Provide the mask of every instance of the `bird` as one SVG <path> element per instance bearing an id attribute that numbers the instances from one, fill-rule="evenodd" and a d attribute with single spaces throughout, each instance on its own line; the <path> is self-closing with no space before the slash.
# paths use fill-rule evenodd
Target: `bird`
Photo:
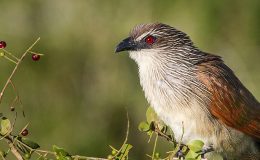
<path id="1" fill-rule="evenodd" d="M 193 42 L 187 34 L 169 25 L 157 22 L 137 25 L 131 30 L 129 36 L 120 42 L 116 47 L 115 52 L 120 53 L 128 50 L 130 58 L 137 63 L 141 87 L 148 102 L 153 108 L 158 116 L 166 125 L 170 127 L 174 134 L 176 139 L 186 143 L 191 140 L 196 139 L 202 140 L 206 146 L 212 146 L 214 151 L 205 155 L 208 160 L 213 159 L 215 153 L 219 154 L 226 160 L 260 160 L 260 104 L 252 94 L 242 83 L 230 68 L 224 62 L 220 56 L 202 51 Z"/>

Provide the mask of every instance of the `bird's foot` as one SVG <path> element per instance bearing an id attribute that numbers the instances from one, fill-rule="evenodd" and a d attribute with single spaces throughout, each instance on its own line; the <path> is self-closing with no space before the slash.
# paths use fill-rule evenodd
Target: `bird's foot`
<path id="1" fill-rule="evenodd" d="M 183 149 L 183 145 L 182 144 L 179 148 L 179 149 L 176 154 L 176 157 L 180 158 L 178 159 L 184 158 L 184 154 L 185 155 L 182 149 Z"/>
<path id="2" fill-rule="evenodd" d="M 214 145 L 209 145 L 211 146 L 207 146 L 203 147 L 203 148 L 200 154 L 201 154 L 201 158 L 205 159 L 205 154 L 210 152 L 214 151 L 213 146 Z"/>

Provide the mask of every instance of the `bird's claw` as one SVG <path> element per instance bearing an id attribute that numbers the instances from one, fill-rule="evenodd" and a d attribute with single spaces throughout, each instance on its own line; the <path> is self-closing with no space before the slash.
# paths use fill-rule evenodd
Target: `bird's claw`
<path id="1" fill-rule="evenodd" d="M 213 150 L 213 145 L 209 145 L 211 146 L 202 147 L 204 148 L 202 149 L 200 155 L 201 153 L 201 158 L 205 159 L 203 158 L 205 158 L 205 154 L 213 151 L 214 149 Z"/>
<path id="2" fill-rule="evenodd" d="M 176 155 L 179 159 L 184 158 L 184 154 L 182 148 L 183 150 L 183 148 L 182 144 L 179 148 L 179 149 L 176 154 Z"/>

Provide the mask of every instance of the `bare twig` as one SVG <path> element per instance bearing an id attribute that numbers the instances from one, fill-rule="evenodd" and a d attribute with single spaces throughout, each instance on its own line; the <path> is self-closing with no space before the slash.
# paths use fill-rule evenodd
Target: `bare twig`
<path id="1" fill-rule="evenodd" d="M 22 134 L 23 131 L 28 128 L 29 123 L 27 123 L 22 129 L 19 134 Z"/>
<path id="2" fill-rule="evenodd" d="M 1 92 L 0 93 L 0 104 L 2 99 L 2 98 L 7 87 L 15 73 L 18 67 L 24 58 L 27 54 L 37 43 L 40 39 L 41 38 L 38 38 L 23 54 L 16 64 L 16 65 L 13 70 L 11 74 L 7 80 Z"/>
<path id="3" fill-rule="evenodd" d="M 3 57 L 15 64 L 17 64 L 17 62 L 7 56 L 4 55 Z"/>
<path id="4" fill-rule="evenodd" d="M 44 54 L 36 53 L 38 52 L 29 51 L 30 53 L 35 54 L 42 56 L 44 56 Z"/>
<path id="5" fill-rule="evenodd" d="M 19 59 L 15 56 L 6 50 L 4 49 L 2 49 L 3 51 L 18 61 Z"/>
<path id="6" fill-rule="evenodd" d="M 0 155 L 2 159 L 2 160 L 6 160 L 4 156 L 5 155 L 0 154 Z"/>
<path id="7" fill-rule="evenodd" d="M 158 138 L 158 134 L 156 134 L 156 136 L 154 144 L 152 156 L 152 160 L 154 160 L 155 156 L 155 153 L 157 145 Z"/>
<path id="8" fill-rule="evenodd" d="M 6 141 L 8 144 L 11 150 L 11 151 L 15 157 L 19 160 L 23 160 L 23 159 L 21 155 L 18 151 L 14 145 L 13 140 L 8 136 L 4 138 L 6 139 Z"/>
<path id="9" fill-rule="evenodd" d="M 177 142 L 176 141 L 174 137 L 170 135 L 168 135 L 160 130 L 160 129 L 156 123 L 152 124 L 154 125 L 154 132 L 158 134 L 158 136 L 160 136 L 166 139 L 166 140 L 172 142 L 175 146 Z"/>
<path id="10" fill-rule="evenodd" d="M 14 92 L 16 95 L 16 96 L 12 104 L 11 106 L 10 104 L 10 107 L 11 111 L 13 107 L 15 110 L 14 105 L 16 102 L 20 104 L 20 109 L 21 107 L 24 118 L 25 116 L 25 112 L 24 111 L 22 102 L 20 98 L 18 90 L 17 90 L 15 85 L 12 81 L 11 79 L 10 82 L 10 83 L 12 87 Z"/>
<path id="11" fill-rule="evenodd" d="M 88 157 L 76 155 L 71 157 L 76 160 L 107 160 L 109 159 L 101 158 L 92 157 Z"/>
<path id="12" fill-rule="evenodd" d="M 126 112 L 127 114 L 127 129 L 125 139 L 121 147 L 118 151 L 116 155 L 113 156 L 113 159 L 120 154 L 122 150 L 124 145 L 126 144 L 128 140 L 129 132 L 130 125 L 128 112 Z"/>
<path id="13" fill-rule="evenodd" d="M 30 152 L 34 152 L 41 156 L 44 156 L 41 154 L 45 154 L 45 156 L 49 154 L 50 155 L 51 155 L 55 156 L 56 154 L 56 152 L 49 151 L 45 150 L 37 149 L 33 149 L 29 146 L 18 140 L 15 141 L 20 144 L 26 148 L 29 149 Z M 76 156 L 71 156 L 73 159 L 78 160 L 107 160 L 106 158 L 102 158 L 90 157 L 84 156 L 74 155 Z"/>
<path id="14" fill-rule="evenodd" d="M 15 124 L 16 124 L 17 116 L 17 112 L 15 112 L 14 119 L 14 121 L 13 121 L 10 133 L 11 133 L 14 128 Z"/>

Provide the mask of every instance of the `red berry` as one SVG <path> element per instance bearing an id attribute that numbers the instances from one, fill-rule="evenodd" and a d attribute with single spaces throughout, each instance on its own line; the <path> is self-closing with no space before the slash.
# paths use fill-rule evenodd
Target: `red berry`
<path id="1" fill-rule="evenodd" d="M 0 47 L 1 49 L 6 47 L 6 42 L 4 41 L 0 41 Z"/>
<path id="2" fill-rule="evenodd" d="M 28 129 L 24 129 L 21 133 L 22 136 L 27 136 L 29 132 L 28 133 Z"/>
<path id="3" fill-rule="evenodd" d="M 40 59 L 40 55 L 36 54 L 32 54 L 32 60 L 37 61 Z"/>

